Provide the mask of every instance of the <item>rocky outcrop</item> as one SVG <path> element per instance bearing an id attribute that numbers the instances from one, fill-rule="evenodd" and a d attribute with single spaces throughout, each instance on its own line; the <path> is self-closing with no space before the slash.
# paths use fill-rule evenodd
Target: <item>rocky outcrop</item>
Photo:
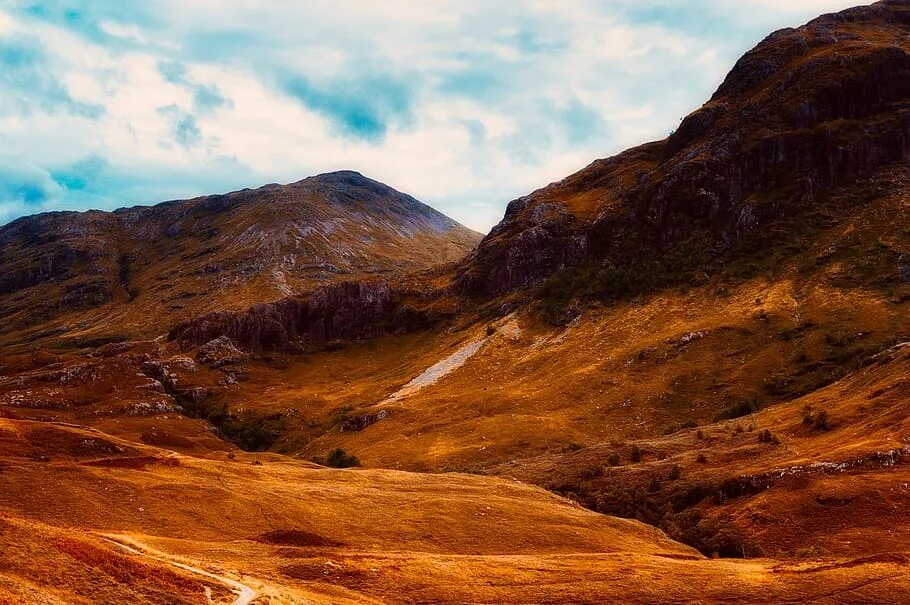
<path id="1" fill-rule="evenodd" d="M 198 362 L 212 368 L 220 368 L 235 365 L 244 361 L 248 356 L 236 347 L 229 337 L 225 336 L 220 336 L 199 347 L 196 355 Z"/>
<path id="2" fill-rule="evenodd" d="M 225 336 L 247 351 L 286 350 L 302 347 L 314 342 L 324 342 L 334 339 L 353 339 L 377 335 L 388 329 L 396 309 L 392 289 L 386 280 L 373 280 L 361 282 L 343 282 L 322 287 L 303 297 L 291 297 L 275 302 L 256 305 L 241 313 L 217 312 L 179 323 L 169 334 L 169 338 L 190 345 L 209 342 Z"/>

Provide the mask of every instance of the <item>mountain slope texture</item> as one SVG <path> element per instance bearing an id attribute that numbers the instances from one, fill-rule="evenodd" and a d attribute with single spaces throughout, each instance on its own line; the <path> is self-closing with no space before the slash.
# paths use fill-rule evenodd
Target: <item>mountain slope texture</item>
<path id="1" fill-rule="evenodd" d="M 0 307 L 11 320 L 0 331 L 0 603 L 753 603 L 906 603 L 910 596 L 910 1 L 885 0 L 773 33 L 738 61 L 714 95 L 667 138 L 631 149 L 509 203 L 503 221 L 482 238 L 409 198 L 354 173 L 325 174 L 290 185 L 106 213 L 38 215 L 2 228 Z"/>

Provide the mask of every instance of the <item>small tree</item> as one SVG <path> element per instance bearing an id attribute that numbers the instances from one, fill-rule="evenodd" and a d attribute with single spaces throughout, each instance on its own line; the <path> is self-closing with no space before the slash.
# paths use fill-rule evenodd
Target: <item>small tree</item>
<path id="1" fill-rule="evenodd" d="M 633 463 L 637 463 L 641 461 L 643 453 L 642 452 L 638 445 L 633 445 L 631 450 L 630 459 Z"/>

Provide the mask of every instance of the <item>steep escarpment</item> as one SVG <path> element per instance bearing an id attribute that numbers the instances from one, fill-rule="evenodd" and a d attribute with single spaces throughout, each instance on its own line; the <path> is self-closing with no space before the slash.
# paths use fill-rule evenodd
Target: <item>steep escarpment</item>
<path id="1" fill-rule="evenodd" d="M 305 346 L 308 341 L 323 342 L 327 340 L 370 336 L 380 333 L 392 323 L 395 308 L 391 286 L 383 280 L 356 282 L 342 282 L 325 286 L 303 296 L 286 298 L 275 302 L 256 305 L 241 313 L 216 312 L 178 324 L 170 333 L 170 338 L 191 343 L 206 343 L 220 337 L 227 337 L 248 350 L 288 350 L 294 346 Z"/>
<path id="2" fill-rule="evenodd" d="M 418 270 L 459 259 L 474 247 L 480 236 L 411 197 L 354 172 L 339 172 L 312 177 L 291 185 L 270 185 L 257 189 L 107 212 L 56 212 L 22 218 L 0 229 L 0 311 L 9 321 L 0 328 L 0 338 L 10 344 L 46 339 L 69 344 L 158 335 L 186 317 L 221 309 L 242 309 L 256 302 L 276 299 L 329 282 Z"/>

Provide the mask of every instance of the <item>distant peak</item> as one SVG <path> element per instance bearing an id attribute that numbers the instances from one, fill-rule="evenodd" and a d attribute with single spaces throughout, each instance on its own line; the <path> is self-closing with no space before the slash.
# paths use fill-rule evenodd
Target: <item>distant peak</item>
<path id="1" fill-rule="evenodd" d="M 317 181 L 331 183 L 346 183 L 350 184 L 365 183 L 376 183 L 378 182 L 365 176 L 358 171 L 350 170 L 339 170 L 320 174 L 304 179 L 304 181 Z"/>

